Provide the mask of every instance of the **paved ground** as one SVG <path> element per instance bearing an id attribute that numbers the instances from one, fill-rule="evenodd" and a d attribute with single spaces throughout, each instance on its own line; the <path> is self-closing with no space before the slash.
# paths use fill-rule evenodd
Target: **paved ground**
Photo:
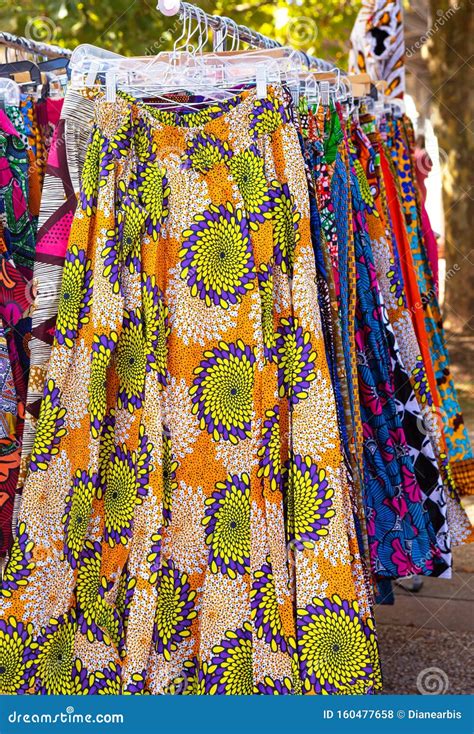
<path id="1" fill-rule="evenodd" d="M 409 592 L 400 587 L 395 588 L 396 600 L 394 606 L 377 607 L 376 616 L 384 681 L 384 693 L 430 693 L 463 694 L 474 693 L 474 544 L 455 550 L 453 580 L 425 579 L 421 590 L 416 593 Z"/>

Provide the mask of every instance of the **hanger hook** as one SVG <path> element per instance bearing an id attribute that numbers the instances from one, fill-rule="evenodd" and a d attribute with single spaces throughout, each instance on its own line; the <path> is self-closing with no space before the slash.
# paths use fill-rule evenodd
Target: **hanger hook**
<path id="1" fill-rule="evenodd" d="M 181 3 L 180 16 L 182 23 L 182 30 L 180 35 L 175 40 L 173 47 L 173 57 L 182 46 L 180 46 L 181 42 L 186 38 L 188 18 L 188 3 Z"/>
<path id="2" fill-rule="evenodd" d="M 200 35 L 199 43 L 198 47 L 196 51 L 198 54 L 202 52 L 208 40 L 209 34 L 209 30 L 208 15 L 200 8 L 198 8 L 200 16 L 202 17 L 203 23 L 202 33 Z"/>
<path id="3" fill-rule="evenodd" d="M 224 28 L 224 34 L 222 40 L 223 51 L 224 49 L 225 51 L 225 46 L 226 42 L 230 36 L 228 19 L 227 17 L 223 17 L 222 19 Z"/>
<path id="4" fill-rule="evenodd" d="M 231 46 L 231 51 L 237 50 L 239 48 L 240 36 L 238 26 L 234 20 L 230 18 L 226 18 L 227 23 L 231 30 L 232 41 Z"/>

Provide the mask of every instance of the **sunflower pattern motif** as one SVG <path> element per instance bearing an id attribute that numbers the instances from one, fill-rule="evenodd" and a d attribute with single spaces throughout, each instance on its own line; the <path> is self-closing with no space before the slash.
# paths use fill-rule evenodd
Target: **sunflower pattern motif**
<path id="1" fill-rule="evenodd" d="M 258 693 L 264 695 L 288 695 L 294 693 L 293 681 L 288 676 L 282 680 L 278 679 L 273 679 L 269 676 L 266 676 L 263 682 L 260 682 L 257 686 Z"/>
<path id="2" fill-rule="evenodd" d="M 120 293 L 122 269 L 124 265 L 132 274 L 140 270 L 141 238 L 146 219 L 146 211 L 136 198 L 128 195 L 122 195 L 121 207 L 117 215 L 117 224 L 115 228 L 107 231 L 107 239 L 101 255 L 104 259 L 104 275 L 112 284 L 114 293 Z"/>
<path id="3" fill-rule="evenodd" d="M 138 451 L 130 453 L 124 444 L 116 447 L 109 460 L 106 471 L 105 482 L 105 488 L 98 488 L 98 499 L 103 498 L 105 527 L 104 538 L 111 547 L 119 543 L 127 544 L 132 534 L 133 519 L 136 506 L 142 503 L 148 491 L 148 478 L 151 467 L 150 457 L 152 446 L 148 441 L 142 426 L 140 430 L 141 438 Z"/>
<path id="4" fill-rule="evenodd" d="M 183 171 L 192 168 L 198 172 L 204 174 L 208 173 L 215 165 L 228 161 L 232 154 L 226 141 L 220 141 L 214 134 L 204 134 L 200 133 L 187 142 L 185 153 L 181 157 Z"/>
<path id="5" fill-rule="evenodd" d="M 106 601 L 104 597 L 114 585 L 101 575 L 102 548 L 100 543 L 86 540 L 78 568 L 76 590 L 78 617 L 78 628 L 84 633 L 92 644 L 95 640 L 109 644 L 111 639 L 117 645 L 119 641 L 121 621 L 118 615 Z"/>
<path id="6" fill-rule="evenodd" d="M 256 359 L 252 349 L 239 340 L 236 344 L 220 342 L 218 347 L 204 354 L 205 358 L 194 371 L 195 377 L 190 392 L 193 403 L 192 412 L 199 417 L 201 430 L 207 430 L 216 441 L 223 439 L 235 444 L 251 435 L 251 427 L 255 363 Z"/>
<path id="7" fill-rule="evenodd" d="M 186 572 L 182 574 L 172 561 L 164 563 L 158 575 L 157 585 L 158 593 L 153 632 L 153 639 L 156 651 L 166 660 L 170 660 L 172 652 L 191 634 L 190 627 L 197 614 L 195 607 L 196 592 L 191 589 Z"/>
<path id="8" fill-rule="evenodd" d="M 198 297 L 205 302 L 207 306 L 219 305 L 224 309 L 239 302 L 246 293 L 254 288 L 254 263 L 247 221 L 242 210 L 234 208 L 229 202 L 227 205 L 211 206 L 208 210 L 195 216 L 191 228 L 183 231 L 183 241 L 179 255 L 182 259 L 181 277 L 188 282 L 192 297 Z"/>
<path id="9" fill-rule="evenodd" d="M 5 695 L 22 694 L 26 693 L 28 688 L 29 672 L 33 664 L 34 656 L 37 645 L 33 639 L 33 627 L 31 623 L 27 625 L 17 621 L 13 616 L 8 619 L 0 619 L 0 694 Z"/>
<path id="10" fill-rule="evenodd" d="M 78 628 L 76 614 L 73 610 L 69 615 L 56 619 L 51 619 L 47 627 L 42 630 L 37 640 L 36 654 L 32 668 L 34 675 L 32 679 L 37 693 L 45 695 L 77 695 L 89 692 L 90 676 L 80 660 L 74 656 L 74 639 Z"/>
<path id="11" fill-rule="evenodd" d="M 287 395 L 292 405 L 306 398 L 311 384 L 316 378 L 314 367 L 317 356 L 312 347 L 310 332 L 304 332 L 297 318 L 290 317 L 281 320 L 276 342 L 276 349 L 278 365 L 278 376 L 279 392 L 281 397 Z"/>
<path id="12" fill-rule="evenodd" d="M 209 547 L 209 566 L 212 573 L 222 573 L 234 578 L 239 574 L 246 574 L 250 569 L 250 514 L 250 483 L 249 476 L 245 473 L 241 475 L 229 475 L 226 481 L 217 483 L 214 493 L 205 502 L 206 506 L 205 515 L 202 522 L 206 529 L 206 542 Z"/>
<path id="13" fill-rule="evenodd" d="M 258 224 L 262 223 L 270 216 L 269 212 L 272 200 L 264 170 L 264 161 L 255 145 L 229 158 L 228 165 L 232 177 L 239 189 L 252 229 L 258 229 Z"/>
<path id="14" fill-rule="evenodd" d="M 148 160 L 157 161 L 157 156 L 158 148 L 152 137 L 149 125 L 145 120 L 140 119 L 136 127 L 135 134 L 132 141 L 135 152 L 140 163 L 144 163 Z"/>
<path id="15" fill-rule="evenodd" d="M 146 676 L 146 669 L 141 672 L 136 672 L 131 675 L 131 679 L 126 686 L 123 691 L 124 695 L 149 695 L 150 693 L 147 687 Z"/>
<path id="16" fill-rule="evenodd" d="M 216 670 L 216 666 L 211 665 L 206 661 L 199 662 L 195 656 L 193 659 L 185 661 L 182 672 L 175 680 L 175 684 L 180 686 L 180 692 L 184 695 L 203 695 L 216 692 L 216 686 L 212 684 L 212 676 Z"/>
<path id="17" fill-rule="evenodd" d="M 91 350 L 91 364 L 90 379 L 88 387 L 89 400 L 88 409 L 90 417 L 90 428 L 92 436 L 96 439 L 100 434 L 101 429 L 107 410 L 107 375 L 113 352 L 117 343 L 118 337 L 116 332 L 111 332 L 110 336 L 94 334 Z"/>
<path id="18" fill-rule="evenodd" d="M 107 182 L 114 169 L 115 165 L 114 159 L 115 157 L 113 152 L 109 146 L 109 141 L 103 138 L 101 144 L 101 149 L 99 157 L 99 176 L 98 187 L 99 189 L 107 185 Z"/>
<path id="19" fill-rule="evenodd" d="M 131 115 L 127 115 L 125 119 L 121 122 L 119 126 L 109 138 L 107 149 L 110 154 L 116 158 L 125 158 L 130 152 L 137 130 L 135 122 Z M 121 93 L 122 98 L 125 96 Z"/>
<path id="20" fill-rule="evenodd" d="M 285 638 L 275 586 L 274 578 L 268 556 L 263 566 L 255 571 L 253 578 L 251 595 L 252 613 L 251 618 L 255 626 L 258 638 L 265 640 L 273 652 L 280 650 L 284 653 L 287 649 L 287 643 Z"/>
<path id="21" fill-rule="evenodd" d="M 155 160 L 149 159 L 145 162 L 138 164 L 137 179 L 137 190 L 141 203 L 145 210 L 146 216 L 144 224 L 145 230 L 155 243 L 158 239 L 161 229 L 169 214 L 169 198 L 171 190 L 169 186 L 165 168 L 161 166 Z"/>
<path id="22" fill-rule="evenodd" d="M 213 648 L 212 664 L 215 669 L 211 679 L 211 692 L 229 695 L 250 695 L 254 693 L 252 662 L 252 640 L 253 628 L 250 622 L 246 621 L 240 629 L 227 631 L 224 639 Z"/>
<path id="23" fill-rule="evenodd" d="M 267 135 L 271 135 L 277 131 L 284 123 L 288 122 L 288 110 L 276 97 L 269 97 L 263 100 L 255 100 L 253 108 L 250 114 L 250 128 L 255 139 Z"/>
<path id="24" fill-rule="evenodd" d="M 271 218 L 274 228 L 274 251 L 275 263 L 280 266 L 283 272 L 293 274 L 295 249 L 301 237 L 299 229 L 299 221 L 302 218 L 287 184 L 280 187 L 276 181 L 271 193 L 272 201 Z"/>
<path id="25" fill-rule="evenodd" d="M 312 549 L 319 538 L 327 535 L 329 522 L 336 513 L 332 506 L 334 493 L 329 486 L 324 469 L 319 469 L 309 456 L 304 457 L 296 455 L 287 464 L 286 488 L 288 527 L 291 543 L 297 550 Z"/>
<path id="26" fill-rule="evenodd" d="M 78 469 L 74 477 L 66 499 L 65 512 L 62 519 L 64 526 L 64 555 L 68 560 L 72 568 L 76 568 L 78 560 L 83 548 L 92 512 L 92 505 L 97 489 L 97 474 Z"/>
<path id="27" fill-rule="evenodd" d="M 121 632 L 119 642 L 119 651 L 122 658 L 126 655 L 126 636 L 131 605 L 134 595 L 137 581 L 135 577 L 130 575 L 127 567 L 125 567 L 120 578 L 117 594 L 115 601 L 115 609 L 120 621 L 121 627 Z"/>
<path id="28" fill-rule="evenodd" d="M 300 657 L 305 688 L 307 692 L 332 694 L 341 693 L 349 693 L 352 687 L 358 687 L 359 692 L 364 693 L 368 692 L 372 685 L 372 666 L 370 659 L 367 638 L 356 602 L 351 603 L 335 595 L 329 599 L 314 598 L 312 603 L 306 608 L 297 611 L 299 639 Z"/>
<path id="29" fill-rule="evenodd" d="M 95 672 L 92 686 L 90 692 L 91 695 L 120 695 L 122 692 L 121 668 L 112 662 L 106 669 Z"/>
<path id="30" fill-rule="evenodd" d="M 273 360 L 275 356 L 276 336 L 274 328 L 273 313 L 273 304 L 274 300 L 273 285 L 273 277 L 272 266 L 263 263 L 258 272 L 258 281 L 261 307 L 262 329 L 265 359 L 269 361 Z"/>
<path id="31" fill-rule="evenodd" d="M 35 440 L 30 461 L 30 471 L 45 471 L 53 457 L 59 453 L 59 447 L 61 440 L 67 433 L 65 426 L 66 409 L 61 407 L 60 392 L 53 379 L 49 379 L 45 387 L 40 413 L 36 429 Z"/>
<path id="32" fill-rule="evenodd" d="M 163 469 L 163 517 L 165 525 L 169 525 L 172 517 L 172 505 L 174 493 L 178 486 L 176 479 L 176 474 L 179 464 L 175 459 L 172 452 L 172 447 L 169 429 L 165 427 L 163 433 L 163 461 L 162 465 Z"/>
<path id="33" fill-rule="evenodd" d="M 150 574 L 148 580 L 151 585 L 157 584 L 156 583 L 161 566 L 162 556 L 162 534 L 159 532 L 154 532 L 151 537 L 151 551 L 147 558 L 148 564 L 149 562 Z"/>
<path id="34" fill-rule="evenodd" d="M 84 250 L 80 249 L 73 244 L 66 254 L 61 287 L 56 325 L 56 338 L 59 344 L 65 344 L 71 349 L 82 325 L 88 322 L 92 295 L 92 276 L 91 261 L 87 258 Z"/>
<path id="35" fill-rule="evenodd" d="M 14 591 L 28 584 L 28 579 L 36 565 L 33 559 L 33 554 L 34 542 L 29 538 L 24 521 L 19 523 L 15 540 L 11 550 L 10 559 L 3 576 L 0 588 L 0 595 L 7 598 L 11 597 Z"/>
<path id="36" fill-rule="evenodd" d="M 280 432 L 279 405 L 273 407 L 265 412 L 265 419 L 263 424 L 262 437 L 262 444 L 258 451 L 260 462 L 258 473 L 258 477 L 268 477 L 270 482 L 271 489 L 274 491 L 282 489 L 282 444 Z"/>
<path id="37" fill-rule="evenodd" d="M 99 185 L 99 180 L 100 162 L 104 140 L 100 131 L 97 127 L 93 133 L 86 154 L 82 171 L 82 178 L 80 194 L 80 199 L 81 207 L 88 217 L 92 216 L 96 209 Z"/>
<path id="38" fill-rule="evenodd" d="M 160 386 L 166 386 L 167 374 L 168 340 L 171 332 L 168 307 L 164 302 L 163 295 L 158 287 L 154 276 L 144 276 L 142 282 L 142 304 L 144 335 L 147 346 L 147 370 L 153 370 L 157 375 Z"/>
<path id="39" fill-rule="evenodd" d="M 320 440 L 322 433 L 338 437 L 337 413 L 318 315 L 318 284 L 313 258 L 306 170 L 289 94 L 279 87 L 270 88 L 264 100 L 251 89 L 195 112 L 156 108 L 119 92 L 114 104 L 97 97 L 78 205 L 69 236 L 60 309 L 29 472 L 26 477 L 15 539 L 0 587 L 0 692 L 58 695 L 287 695 L 358 692 L 381 688 L 378 653 L 347 483 L 341 442 Z M 67 365 L 84 365 L 83 380 L 72 379 Z"/>
<path id="40" fill-rule="evenodd" d="M 125 312 L 122 331 L 118 339 L 116 351 L 116 369 L 119 380 L 118 406 L 126 408 L 131 412 L 141 407 L 144 395 L 145 379 L 147 368 L 150 363 L 148 356 L 141 311 Z"/>

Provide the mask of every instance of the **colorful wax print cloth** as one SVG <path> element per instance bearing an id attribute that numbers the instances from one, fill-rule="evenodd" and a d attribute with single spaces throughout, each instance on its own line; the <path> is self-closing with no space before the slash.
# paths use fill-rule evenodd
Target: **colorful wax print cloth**
<path id="1" fill-rule="evenodd" d="M 22 447 L 21 464 L 12 523 L 15 529 L 21 501 L 21 494 L 33 444 L 54 337 L 66 250 L 80 188 L 80 177 L 93 122 L 94 112 L 93 101 L 73 90 L 69 90 L 64 100 L 48 100 L 57 103 L 61 102 L 61 116 L 58 122 L 50 145 L 41 201 L 33 276 L 35 298 L 34 303 L 30 349 L 30 366 Z M 59 112 L 58 103 L 51 109 L 43 110 L 44 115 L 48 110 L 51 116 Z"/>
<path id="2" fill-rule="evenodd" d="M 15 658 L 14 674 L 1 678 L 3 693 L 198 693 L 205 694 L 366 693 L 381 687 L 377 645 L 353 522 L 334 401 L 319 316 L 306 177 L 298 137 L 278 89 L 259 100 L 253 91 L 185 116 L 126 101 L 96 104 L 96 121 L 84 165 L 80 201 L 71 230 L 62 283 L 56 333 L 14 544 L 1 589 L 1 653 Z M 321 664 L 321 650 L 331 651 Z"/>
<path id="3" fill-rule="evenodd" d="M 418 286 L 402 208 L 400 188 L 397 184 L 395 168 L 389 157 L 391 155 L 382 148 L 380 152 L 381 167 L 387 196 L 387 205 L 396 242 L 400 255 L 400 263 L 407 300 L 408 309 L 412 322 L 421 356 L 418 365 L 412 368 L 412 379 L 414 387 L 436 454 L 444 486 L 448 491 L 447 513 L 452 545 L 460 544 L 466 541 L 471 531 L 471 524 L 460 503 L 447 454 L 446 441 L 443 430 L 443 422 L 441 418 L 440 400 L 431 359 L 423 309 L 423 303 Z"/>
<path id="4" fill-rule="evenodd" d="M 351 237 L 349 189 L 343 159 L 345 152 L 342 133 L 335 110 L 321 108 L 317 115 L 309 111 L 308 139 L 307 143 L 308 163 L 313 177 L 320 228 L 320 236 L 316 246 L 316 259 L 319 271 L 324 268 L 330 302 L 326 304 L 327 320 L 331 317 L 333 341 L 332 350 L 334 354 L 328 363 L 332 365 L 333 383 L 339 385 L 336 396 L 340 393 L 342 404 L 339 408 L 340 422 L 345 427 L 346 451 L 351 461 L 354 479 L 360 486 L 362 482 L 362 468 L 358 459 L 362 446 L 362 427 L 358 402 L 356 360 L 354 346 L 355 260 Z M 329 348 L 327 337 L 326 342 L 328 352 Z"/>
<path id="5" fill-rule="evenodd" d="M 426 395 L 418 389 L 419 384 L 415 378 L 421 359 L 415 333 L 408 310 L 396 241 L 392 236 L 384 204 L 385 190 L 381 178 L 376 133 L 372 132 L 374 147 L 359 125 L 353 125 L 351 135 L 362 169 L 360 173 L 366 182 L 364 186 L 366 200 L 372 204 L 366 216 L 377 278 L 384 301 L 386 317 L 386 331 L 393 348 L 394 362 L 395 394 L 416 476 L 423 498 L 423 506 L 427 509 L 436 532 L 439 558 L 435 559 L 436 575 L 449 576 L 452 562 L 449 527 L 447 521 L 447 507 L 448 489 L 444 487 L 435 453 L 437 446 L 431 434 L 432 415 L 430 406 L 426 404 Z M 428 412 L 426 418 L 422 409 L 426 406 Z"/>
<path id="6" fill-rule="evenodd" d="M 22 119 L 18 109 L 14 107 L 7 106 L 6 111 L 0 110 L 0 216 L 3 226 L 3 235 L 8 255 L 13 261 L 17 267 L 26 269 L 26 276 L 29 277 L 33 266 L 35 249 L 35 239 L 28 205 L 29 199 L 29 185 L 28 172 L 29 162 L 27 145 L 22 127 Z"/>
<path id="7" fill-rule="evenodd" d="M 349 139 L 351 155 L 351 190 L 353 206 L 357 276 L 356 341 L 358 361 L 361 410 L 364 432 L 364 454 L 366 486 L 366 517 L 373 572 L 377 576 L 392 578 L 407 576 L 415 573 L 414 568 L 419 568 L 421 574 L 432 575 L 439 553 L 436 543 L 436 534 L 427 511 L 423 505 L 421 492 L 403 425 L 403 411 L 398 404 L 396 391 L 400 366 L 396 356 L 395 340 L 389 331 L 383 299 L 376 276 L 367 222 L 367 215 L 374 203 L 367 195 L 368 186 L 353 146 Z"/>
<path id="8" fill-rule="evenodd" d="M 323 160 L 324 150 L 322 143 L 324 128 L 324 119 L 329 111 L 322 111 L 322 120 L 321 135 L 316 133 L 318 122 L 305 105 L 306 114 L 302 115 L 300 103 L 299 113 L 301 124 L 303 145 L 308 181 L 312 239 L 317 276 L 318 298 L 325 349 L 335 397 L 340 431 L 349 480 L 354 519 L 359 541 L 359 551 L 364 562 L 364 568 L 369 578 L 368 546 L 365 529 L 365 515 L 362 494 L 362 465 L 358 465 L 354 439 L 356 420 L 352 419 L 349 397 L 348 381 L 345 376 L 344 353 L 338 312 L 336 291 L 326 237 L 330 220 L 326 215 L 324 219 L 324 227 L 320 211 L 324 210 L 326 200 L 318 196 L 319 177 L 325 175 L 328 169 Z M 361 426 L 359 410 L 357 421 Z"/>
<path id="9" fill-rule="evenodd" d="M 3 565 L 5 554 L 10 542 L 10 526 L 1 520 L 11 511 L 12 493 L 16 479 L 16 473 L 18 468 L 19 454 L 16 436 L 18 409 L 18 404 L 4 323 L 0 319 L 0 560 L 0 565 Z"/>
<path id="10" fill-rule="evenodd" d="M 2 500 L 0 507 L 0 557 L 5 557 L 10 550 L 12 539 L 11 523 L 15 488 L 18 472 L 29 364 L 29 341 L 31 330 L 30 312 L 33 299 L 32 295 L 31 266 L 34 249 L 34 235 L 28 205 L 29 190 L 28 179 L 28 159 L 22 119 L 18 108 L 7 106 L 5 111 L 0 110 L 0 214 L 1 236 L 0 271 L 0 317 L 8 351 L 9 371 L 13 380 L 15 398 L 17 402 L 14 432 L 2 438 L 0 462 Z M 8 408 L 1 421 L 10 423 L 11 412 Z"/>
<path id="11" fill-rule="evenodd" d="M 435 285 L 430 267 L 426 248 L 423 243 L 423 233 L 419 210 L 418 194 L 415 181 L 412 144 L 413 133 L 410 121 L 405 117 L 388 120 L 388 146 L 400 180 L 400 189 L 408 236 L 417 280 L 422 302 L 429 347 L 433 364 L 441 403 L 440 408 L 448 450 L 449 460 L 456 461 L 472 457 L 472 450 L 451 373 L 442 320 Z"/>

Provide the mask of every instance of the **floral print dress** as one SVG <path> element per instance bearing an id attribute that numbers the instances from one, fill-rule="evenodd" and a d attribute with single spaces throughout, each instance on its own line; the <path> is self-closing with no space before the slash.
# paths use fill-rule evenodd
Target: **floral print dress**
<path id="1" fill-rule="evenodd" d="M 381 687 L 377 644 L 359 552 L 319 314 L 307 184 L 298 137 L 280 89 L 262 100 L 252 91 L 192 114 L 179 114 L 120 99 L 115 104 L 96 102 L 96 119 L 84 167 L 80 199 L 69 238 L 53 349 L 19 518 L 18 531 L 0 592 L 0 660 L 10 661 L 0 672 L 1 693 L 186 693 L 213 694 L 368 693 Z"/>

